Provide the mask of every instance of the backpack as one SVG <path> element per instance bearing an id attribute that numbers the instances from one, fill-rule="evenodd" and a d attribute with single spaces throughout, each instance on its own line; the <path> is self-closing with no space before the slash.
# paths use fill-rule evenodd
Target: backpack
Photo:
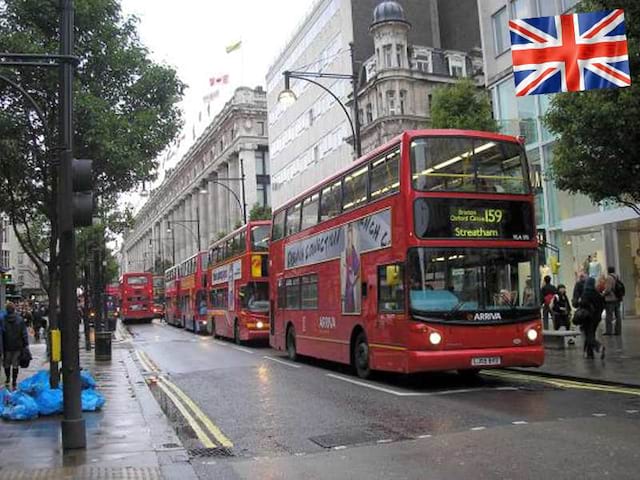
<path id="1" fill-rule="evenodd" d="M 625 289 L 624 283 L 620 280 L 618 276 L 614 275 L 615 282 L 613 290 L 613 292 L 617 299 L 620 300 L 624 297 L 626 292 Z"/>

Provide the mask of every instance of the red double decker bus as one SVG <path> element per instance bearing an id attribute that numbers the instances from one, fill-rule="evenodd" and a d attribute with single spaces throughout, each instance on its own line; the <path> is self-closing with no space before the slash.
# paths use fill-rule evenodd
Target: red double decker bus
<path id="1" fill-rule="evenodd" d="M 208 317 L 207 300 L 206 275 L 207 269 L 207 252 L 201 252 L 185 260 L 180 266 L 179 274 L 180 280 L 178 288 L 179 302 L 179 306 L 181 314 L 181 324 L 184 328 L 192 331 L 195 333 L 202 333 L 207 331 L 207 321 Z"/>
<path id="2" fill-rule="evenodd" d="M 269 287 L 268 278 L 269 262 L 268 258 L 269 240 L 271 221 L 252 221 L 211 245 L 209 249 L 209 304 L 213 335 L 233 339 L 237 343 L 252 340 L 268 340 L 269 330 Z"/>
<path id="3" fill-rule="evenodd" d="M 145 321 L 150 323 L 154 319 L 153 306 L 153 290 L 152 273 L 141 272 L 139 273 L 126 273 L 122 275 L 120 279 L 121 303 L 121 317 L 123 322 L 132 321 Z"/>
<path id="4" fill-rule="evenodd" d="M 298 353 L 352 365 L 359 376 L 365 378 L 374 370 L 409 373 L 413 372 L 456 369 L 468 373 L 491 367 L 542 365 L 544 358 L 538 296 L 537 243 L 532 194 L 524 149 L 516 138 L 484 132 L 451 130 L 407 131 L 277 210 L 274 216 L 270 249 L 271 313 L 270 343 L 275 349 L 286 350 L 293 361 Z"/>
<path id="5" fill-rule="evenodd" d="M 179 302 L 179 290 L 180 286 L 179 269 L 179 264 L 170 268 L 165 271 L 165 320 L 168 324 L 176 326 L 182 326 L 182 320 Z"/>

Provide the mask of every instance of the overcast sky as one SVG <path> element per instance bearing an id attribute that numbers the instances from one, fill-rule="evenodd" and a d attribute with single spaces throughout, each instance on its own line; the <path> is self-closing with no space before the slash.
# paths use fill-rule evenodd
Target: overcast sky
<path id="1" fill-rule="evenodd" d="M 206 105 L 202 98 L 217 89 L 209 86 L 209 78 L 229 74 L 229 85 L 220 89 L 220 97 L 211 104 L 211 119 L 229 98 L 236 87 L 264 85 L 267 70 L 312 6 L 313 0 L 121 0 L 124 14 L 134 14 L 140 18 L 139 32 L 142 42 L 151 50 L 154 60 L 166 63 L 176 68 L 179 76 L 188 86 L 182 106 L 185 114 L 185 140 L 180 151 L 184 152 L 192 140 L 192 128 L 195 123 L 197 133 L 201 132 L 208 122 Z M 242 49 L 230 54 L 225 53 L 225 47 L 242 39 Z M 171 166 L 179 160 L 179 153 L 166 166 Z M 139 204 L 135 196 L 130 199 Z M 202 120 L 197 122 L 201 112 Z"/>

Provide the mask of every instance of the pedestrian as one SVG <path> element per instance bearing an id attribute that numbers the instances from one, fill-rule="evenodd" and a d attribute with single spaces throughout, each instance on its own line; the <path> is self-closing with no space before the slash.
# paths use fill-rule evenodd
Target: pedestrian
<path id="1" fill-rule="evenodd" d="M 621 303 L 625 294 L 625 287 L 623 283 L 616 274 L 614 267 L 608 267 L 608 274 L 605 281 L 605 289 L 603 293 L 605 301 L 606 318 L 605 323 L 606 326 L 604 335 L 621 335 L 621 325 L 622 321 L 621 314 Z M 613 320 L 615 314 L 615 331 L 613 325 Z"/>
<path id="2" fill-rule="evenodd" d="M 549 330 L 549 318 L 551 314 L 551 305 L 556 294 L 557 290 L 555 286 L 551 283 L 551 277 L 547 275 L 544 278 L 544 283 L 540 291 L 543 311 L 543 326 L 544 330 Z"/>
<path id="3" fill-rule="evenodd" d="M 17 312 L 13 303 L 8 302 L 6 307 L 7 313 L 4 323 L 3 342 L 4 357 L 3 362 L 5 374 L 5 387 L 8 387 L 10 378 L 12 383 L 12 389 L 16 390 L 20 358 L 23 349 L 28 347 L 28 336 L 27 327 L 25 321 Z"/>
<path id="4" fill-rule="evenodd" d="M 585 341 L 584 350 L 588 359 L 594 359 L 594 352 L 601 352 L 601 358 L 605 357 L 605 348 L 596 338 L 597 327 L 601 320 L 603 310 L 605 305 L 604 298 L 596 289 L 596 283 L 595 279 L 590 277 L 586 281 L 584 290 L 580 300 L 580 308 L 584 309 L 588 312 L 581 324 L 581 328 L 585 336 Z"/>
<path id="5" fill-rule="evenodd" d="M 33 310 L 32 315 L 33 328 L 34 336 L 35 343 L 39 343 L 40 339 L 40 332 L 42 327 L 43 319 L 42 311 L 40 307 L 36 305 Z"/>
<path id="6" fill-rule="evenodd" d="M 554 297 L 552 305 L 553 319 L 554 330 L 558 331 L 561 327 L 565 327 L 565 331 L 570 329 L 570 325 L 569 321 L 571 312 L 571 306 L 566 293 L 566 289 L 565 285 L 560 284 L 557 289 L 557 293 Z"/>
<path id="7" fill-rule="evenodd" d="M 575 309 L 579 307 L 579 303 L 583 293 L 587 276 L 586 272 L 580 272 L 578 280 L 574 286 L 572 297 L 572 305 Z"/>
<path id="8" fill-rule="evenodd" d="M 2 363 L 4 357 L 3 354 L 4 349 L 3 345 L 4 343 L 3 338 L 4 326 L 4 322 L 6 315 L 6 309 L 1 307 L 0 312 L 0 363 Z"/>

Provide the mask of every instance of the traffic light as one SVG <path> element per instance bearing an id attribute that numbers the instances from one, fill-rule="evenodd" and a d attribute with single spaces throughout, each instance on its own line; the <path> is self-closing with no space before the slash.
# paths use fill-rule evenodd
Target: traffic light
<path id="1" fill-rule="evenodd" d="M 73 190 L 72 207 L 73 223 L 74 227 L 82 227 L 92 225 L 92 221 L 94 206 L 92 168 L 93 161 L 84 159 L 72 159 L 72 180 Z"/>
<path id="2" fill-rule="evenodd" d="M 3 284 L 8 284 L 12 283 L 12 277 L 11 273 L 6 272 L 2 272 L 1 274 L 0 272 L 0 282 Z"/>

